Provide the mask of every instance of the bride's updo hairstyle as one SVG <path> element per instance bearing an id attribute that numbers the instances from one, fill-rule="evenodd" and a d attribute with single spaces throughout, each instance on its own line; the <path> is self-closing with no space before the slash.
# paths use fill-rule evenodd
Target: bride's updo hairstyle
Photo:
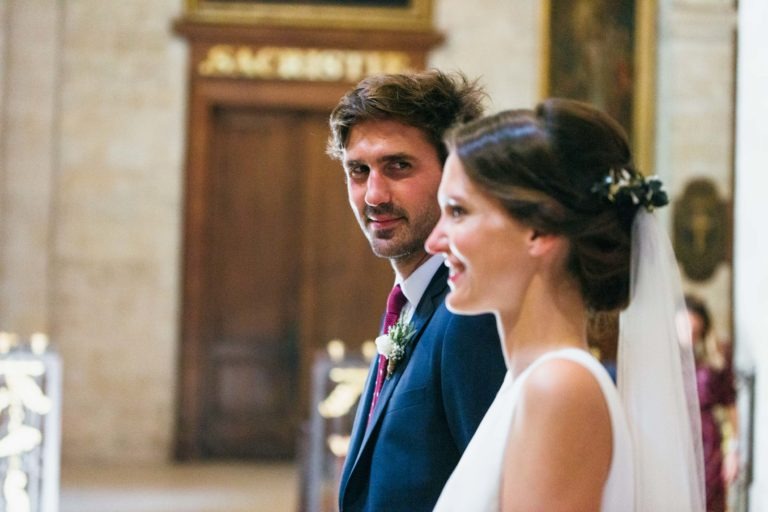
<path id="1" fill-rule="evenodd" d="M 588 104 L 566 99 L 548 99 L 532 110 L 516 110 L 506 111 L 459 126 L 448 134 L 447 145 L 455 152 L 472 182 L 500 203 L 513 218 L 543 233 L 565 236 L 571 244 L 566 268 L 578 281 L 587 307 L 593 311 L 606 311 L 625 307 L 628 301 L 629 289 L 630 239 L 632 222 L 640 205 L 633 201 L 616 200 L 605 184 L 608 176 L 639 176 L 633 165 L 626 134 L 616 121 Z"/>

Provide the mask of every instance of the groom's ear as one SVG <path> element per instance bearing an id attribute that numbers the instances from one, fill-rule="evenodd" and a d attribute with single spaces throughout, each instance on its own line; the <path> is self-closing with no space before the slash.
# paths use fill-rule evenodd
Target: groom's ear
<path id="1" fill-rule="evenodd" d="M 543 256 L 548 254 L 560 247 L 563 238 L 552 234 L 548 234 L 532 228 L 529 233 L 527 242 L 529 255 L 535 257 Z"/>

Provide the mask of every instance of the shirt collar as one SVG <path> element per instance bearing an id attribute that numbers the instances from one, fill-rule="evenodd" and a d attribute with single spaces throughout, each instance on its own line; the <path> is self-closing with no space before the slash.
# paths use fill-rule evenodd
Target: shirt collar
<path id="1" fill-rule="evenodd" d="M 439 268 L 444 262 L 444 256 L 437 254 L 432 256 L 415 270 L 410 276 L 404 280 L 396 280 L 396 284 L 400 284 L 402 290 L 410 305 L 414 308 L 417 306 L 433 277 Z"/>

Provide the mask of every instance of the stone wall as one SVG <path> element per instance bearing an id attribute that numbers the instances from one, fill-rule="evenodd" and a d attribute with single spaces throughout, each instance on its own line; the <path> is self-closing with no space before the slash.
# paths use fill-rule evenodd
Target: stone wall
<path id="1" fill-rule="evenodd" d="M 470 10 L 462 0 L 440 0 L 435 3 L 435 24 L 446 36 L 445 44 L 434 52 L 429 64 L 442 69 L 463 71 L 471 79 L 477 78 L 485 85 L 490 97 L 489 112 L 515 107 L 532 106 L 539 97 L 540 81 L 539 59 L 542 53 L 539 31 L 542 12 L 540 2 L 536 0 L 478 0 L 473 2 Z"/>
<path id="2" fill-rule="evenodd" d="M 659 53 L 657 103 L 656 171 L 669 186 L 673 200 L 679 199 L 687 183 L 692 179 L 706 178 L 715 184 L 719 197 L 730 204 L 733 197 L 734 140 L 735 54 L 736 16 L 732 3 L 709 0 L 662 2 L 658 33 L 658 49 Z M 685 280 L 685 289 L 706 299 L 712 311 L 715 328 L 722 339 L 731 339 L 732 266 L 730 261 L 719 265 L 711 278 L 704 281 Z"/>
<path id="3" fill-rule="evenodd" d="M 55 2 L 35 0 L 28 2 L 3 2 L 1 11 L 2 53 L 0 111 L 2 119 L 0 154 L 2 184 L 0 206 L 0 329 L 12 329 L 25 333 L 49 329 L 50 254 L 50 235 L 52 227 L 53 187 L 57 148 L 56 122 L 58 113 L 57 96 L 60 33 L 59 29 L 60 11 Z"/>
<path id="4" fill-rule="evenodd" d="M 56 228 L 52 237 L 54 287 L 50 301 L 57 306 L 52 316 L 52 331 L 61 348 L 65 363 L 64 460 L 83 457 L 91 459 L 163 460 L 170 454 L 175 400 L 180 225 L 185 95 L 185 56 L 182 43 L 170 33 L 170 20 L 179 13 L 178 1 L 105 2 L 98 0 L 67 2 L 63 21 L 59 125 L 60 130 L 56 203 Z"/>
<path id="5" fill-rule="evenodd" d="M 181 182 L 185 96 L 185 56 L 183 44 L 170 33 L 170 20 L 179 13 L 181 2 L 149 0 L 125 2 L 36 0 L 3 1 L 1 39 L 7 59 L 3 62 L 2 205 L 0 252 L 0 328 L 26 336 L 35 331 L 47 331 L 64 362 L 63 462 L 84 460 L 134 462 L 167 460 L 173 433 L 178 298 Z"/>

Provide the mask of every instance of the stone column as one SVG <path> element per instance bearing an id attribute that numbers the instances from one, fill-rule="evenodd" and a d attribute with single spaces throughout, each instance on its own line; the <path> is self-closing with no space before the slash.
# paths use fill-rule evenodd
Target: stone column
<path id="1" fill-rule="evenodd" d="M 58 101 L 60 30 L 61 3 L 55 0 L 7 0 L 0 4 L 0 49 L 2 56 L 0 63 L 0 165 L 0 330 L 13 331 L 25 336 L 37 331 L 47 331 L 49 326 L 50 266 L 49 240 L 52 228 L 52 191 L 54 187 L 57 164 L 56 105 Z"/>

